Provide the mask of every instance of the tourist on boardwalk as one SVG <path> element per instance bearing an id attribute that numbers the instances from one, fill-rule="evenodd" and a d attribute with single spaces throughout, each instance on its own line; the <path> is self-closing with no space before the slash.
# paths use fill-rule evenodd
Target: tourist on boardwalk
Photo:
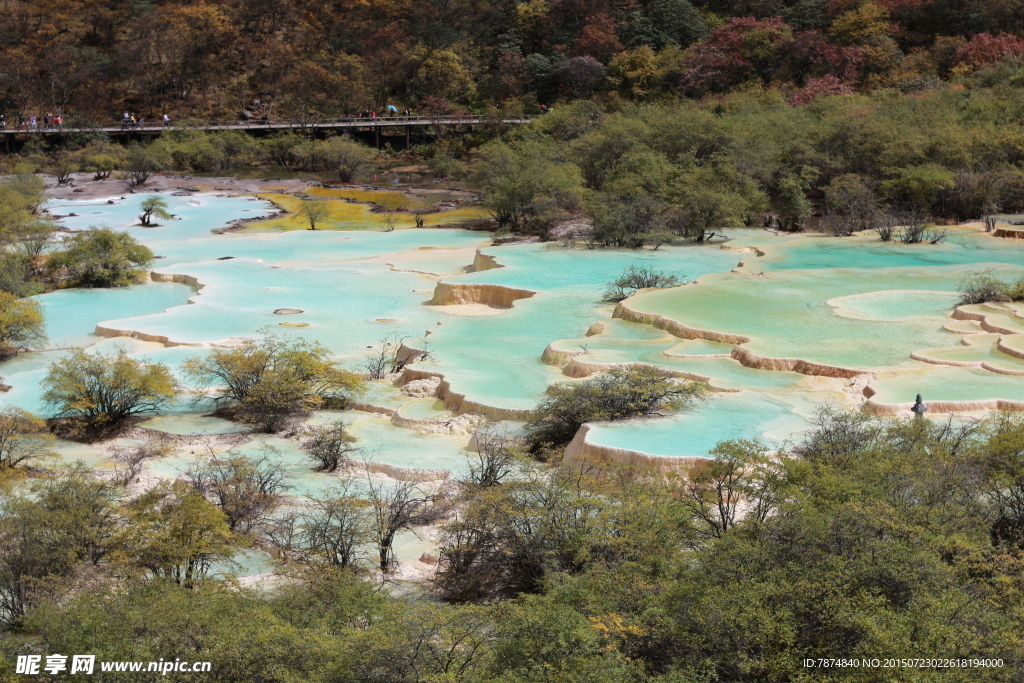
<path id="1" fill-rule="evenodd" d="M 130 121 L 130 114 L 128 111 L 124 111 L 122 118 L 122 122 L 121 126 L 122 130 L 128 128 Z"/>
<path id="2" fill-rule="evenodd" d="M 163 126 L 166 127 L 171 124 L 170 123 L 170 119 L 168 115 L 169 114 L 164 113 L 162 118 Z"/>
<path id="3" fill-rule="evenodd" d="M 5 114 L 1 113 L 0 114 L 0 130 L 6 130 L 6 119 Z"/>
<path id="4" fill-rule="evenodd" d="M 30 126 L 30 130 L 34 131 L 38 130 L 38 118 L 34 115 L 29 118 Z"/>
<path id="5" fill-rule="evenodd" d="M 54 120 L 55 126 L 58 131 L 62 131 L 62 125 L 63 119 L 61 114 L 56 115 Z"/>

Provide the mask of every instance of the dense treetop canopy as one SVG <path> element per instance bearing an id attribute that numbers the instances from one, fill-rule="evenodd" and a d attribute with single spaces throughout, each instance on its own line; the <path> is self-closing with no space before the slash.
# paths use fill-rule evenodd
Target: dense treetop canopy
<path id="1" fill-rule="evenodd" d="M 528 106 L 597 94 L 637 100 L 679 95 L 698 96 L 758 83 L 784 84 L 794 104 L 802 104 L 821 94 L 887 87 L 911 91 L 978 71 L 1024 54 L 1024 14 L 1016 3 L 987 0 L 965 3 L 960 0 L 688 0 L 541 0 L 314 2 L 303 0 L 166 0 L 136 4 L 125 0 L 73 0 L 58 2 L 8 1 L 0 18 L 0 107 L 10 117 L 62 113 L 68 122 L 77 117 L 108 120 L 129 109 L 151 120 L 169 112 L 174 119 L 195 116 L 235 117 L 245 110 L 261 115 L 302 117 L 441 103 L 481 109 L 494 102 L 519 99 Z"/>

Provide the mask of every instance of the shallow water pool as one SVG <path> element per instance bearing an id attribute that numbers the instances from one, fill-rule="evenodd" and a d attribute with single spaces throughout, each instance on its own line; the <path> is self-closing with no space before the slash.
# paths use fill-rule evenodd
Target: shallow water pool
<path id="1" fill-rule="evenodd" d="M 883 244 L 873 237 L 774 236 L 758 230 L 737 230 L 726 250 L 710 244 L 637 251 L 569 249 L 551 243 L 493 247 L 487 234 L 458 229 L 379 230 L 381 217 L 366 204 L 338 204 L 340 231 L 287 230 L 296 219 L 288 217 L 260 226 L 261 232 L 211 232 L 235 221 L 268 214 L 274 207 L 256 197 L 166 196 L 173 219 L 154 229 L 136 226 L 142 194 L 103 200 L 51 202 L 50 208 L 70 230 L 100 225 L 126 230 L 155 251 L 157 277 L 180 282 L 153 282 L 118 290 L 64 290 L 39 297 L 48 319 L 51 349 L 0 363 L 0 375 L 11 388 L 0 400 L 47 415 L 39 386 L 48 366 L 72 346 L 106 352 L 121 349 L 146 361 L 167 363 L 180 376 L 180 364 L 212 345 L 270 332 L 323 343 L 344 366 L 357 369 L 386 337 L 430 351 L 417 367 L 444 375 L 452 391 L 490 408 L 533 409 L 551 383 L 568 380 L 560 365 L 571 359 L 595 369 L 615 363 L 643 362 L 700 378 L 725 391 L 691 412 L 658 420 L 595 427 L 589 438 L 596 443 L 672 455 L 702 455 L 722 438 L 786 438 L 821 404 L 837 398 L 845 380 L 825 380 L 782 368 L 816 372 L 795 362 L 876 374 L 872 382 L 879 401 L 903 402 L 910 391 L 943 401 L 1024 398 L 1021 377 L 1004 374 L 1021 364 L 991 344 L 974 348 L 959 346 L 963 332 L 980 331 L 980 324 L 951 320 L 960 281 L 971 271 L 991 268 L 1009 279 L 1024 275 L 1024 248 L 1012 240 L 1001 240 L 964 228 L 953 228 L 943 245 Z M 403 468 L 463 471 L 467 437 L 430 435 L 394 426 L 387 416 L 351 411 L 343 414 L 367 459 Z M 615 305 L 602 300 L 607 283 L 633 264 L 698 281 L 678 288 L 643 291 L 622 305 L 677 333 L 614 317 Z M 259 436 L 235 450 L 252 454 L 272 446 L 289 473 L 296 495 L 317 493 L 338 480 L 314 471 L 296 440 Z M 246 429 L 203 414 L 184 397 L 144 426 L 179 436 L 216 436 Z M 531 290 L 509 308 L 429 305 L 436 282 Z M 437 398 L 403 398 L 396 388 L 374 383 L 359 400 L 415 420 L 447 418 L 449 414 Z M 177 476 L 198 454 L 185 451 L 150 465 L 160 476 Z M 1024 323 L 1011 312 L 988 311 L 987 323 L 1022 332 Z M 996 370 L 925 364 L 910 357 L 920 351 L 936 362 L 991 362 Z M 502 267 L 466 274 L 477 248 Z M 97 327 L 158 341 L 92 336 Z M 481 211 L 475 207 L 447 213 L 452 220 Z M 78 450 L 99 467 L 105 455 Z M 541 360 L 549 345 L 560 359 Z M 313 418 L 318 425 L 332 417 L 324 413 Z"/>

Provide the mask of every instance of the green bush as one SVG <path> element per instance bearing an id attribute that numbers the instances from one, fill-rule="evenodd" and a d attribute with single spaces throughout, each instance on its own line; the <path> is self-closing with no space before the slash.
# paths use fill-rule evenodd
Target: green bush
<path id="1" fill-rule="evenodd" d="M 550 145 L 534 142 L 510 145 L 500 141 L 483 146 L 475 169 L 485 188 L 484 195 L 485 202 L 502 228 L 535 230 L 544 233 L 555 222 L 568 217 L 570 211 L 580 208 L 583 198 L 582 177 L 578 168 L 559 159 Z"/>
<path id="2" fill-rule="evenodd" d="M 31 299 L 19 299 L 14 295 L 0 290 L 0 361 L 20 352 L 39 347 L 46 341 L 44 316 L 39 302 Z"/>
<path id="3" fill-rule="evenodd" d="M 182 365 L 186 375 L 203 389 L 214 387 L 210 398 L 231 416 L 270 432 L 278 430 L 290 419 L 317 409 L 344 409 L 362 386 L 361 377 L 336 366 L 328 349 L 319 344 L 305 341 L 287 341 L 272 334 L 259 339 L 245 339 L 233 348 L 215 348 L 205 357 L 190 358 Z"/>
<path id="4" fill-rule="evenodd" d="M 614 302 L 619 302 L 634 295 L 638 290 L 646 288 L 669 288 L 686 284 L 687 280 L 683 277 L 669 274 L 654 270 L 652 266 L 642 267 L 632 263 L 619 277 L 608 283 L 608 288 L 603 297 L 603 301 Z"/>
<path id="5" fill-rule="evenodd" d="M 132 415 L 154 412 L 167 405 L 176 395 L 176 382 L 168 367 L 159 363 L 147 364 L 129 357 L 123 350 L 112 354 L 88 353 L 81 349 L 76 349 L 48 366 L 47 373 L 40 386 L 44 389 L 43 399 L 58 417 L 80 418 L 92 431 L 116 426 Z"/>
<path id="6" fill-rule="evenodd" d="M 123 287 L 140 281 L 145 276 L 145 270 L 154 260 L 154 253 L 125 232 L 118 232 L 105 228 L 93 228 L 77 234 L 67 241 L 67 247 L 50 256 L 46 266 L 50 275 L 64 287 Z"/>
<path id="7" fill-rule="evenodd" d="M 263 161 L 263 148 L 259 142 L 244 132 L 235 130 L 212 132 L 197 130 L 173 129 L 164 132 L 150 147 L 153 153 L 170 160 L 170 165 L 179 170 L 190 171 L 211 171 L 232 169 L 254 165 Z"/>
<path id="8" fill-rule="evenodd" d="M 302 137 L 291 131 L 278 132 L 263 139 L 260 144 L 263 157 L 274 165 L 287 167 L 296 165 L 299 161 L 298 150 L 304 141 Z"/>
<path id="9" fill-rule="evenodd" d="M 457 178 L 462 176 L 466 171 L 466 164 L 446 154 L 438 154 L 427 161 L 427 165 L 430 170 L 432 175 L 436 178 Z"/>
<path id="10" fill-rule="evenodd" d="M 346 136 L 339 135 L 328 139 L 318 144 L 317 155 L 322 161 L 323 167 L 337 173 L 340 181 L 345 182 L 352 182 L 358 169 L 373 158 L 374 152 L 368 147 Z"/>
<path id="11" fill-rule="evenodd" d="M 960 298 L 958 305 L 978 304 L 988 302 L 1007 302 L 1024 300 L 1024 276 L 1012 282 L 1005 281 L 997 277 L 992 270 L 971 272 L 961 283 L 959 288 Z"/>
<path id="12" fill-rule="evenodd" d="M 662 415 L 665 411 L 678 410 L 691 405 L 703 395 L 705 388 L 701 383 L 679 380 L 663 370 L 651 366 L 636 365 L 624 367 L 614 367 L 603 373 L 579 382 L 554 384 L 526 424 L 526 431 L 535 451 L 545 447 L 557 447 L 568 443 L 584 423 L 595 421 L 610 421 Z"/>
<path id="13" fill-rule="evenodd" d="M 29 467 L 37 461 L 57 455 L 50 448 L 53 437 L 49 434 L 44 421 L 25 411 L 14 407 L 0 407 L 0 471 L 13 468 L 23 463 Z"/>

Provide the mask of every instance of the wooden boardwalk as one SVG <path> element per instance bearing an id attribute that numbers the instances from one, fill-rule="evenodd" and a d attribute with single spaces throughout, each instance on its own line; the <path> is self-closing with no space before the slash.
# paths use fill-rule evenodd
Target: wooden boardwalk
<path id="1" fill-rule="evenodd" d="M 376 130 L 406 126 L 407 131 L 413 127 L 422 128 L 434 126 L 467 126 L 487 124 L 517 125 L 531 123 L 527 118 L 498 120 L 472 115 L 454 115 L 442 117 L 412 116 L 401 116 L 370 118 L 345 118 L 302 121 L 258 120 L 189 122 L 179 125 L 173 122 L 165 127 L 160 121 L 146 122 L 141 125 L 122 125 L 120 121 L 108 126 L 102 125 L 87 127 L 51 126 L 46 129 L 41 121 L 35 128 L 19 127 L 9 121 L 6 130 L 0 130 L 0 135 L 55 134 L 103 132 L 116 135 L 125 134 L 140 134 L 155 135 L 167 130 L 182 129 L 212 131 L 225 130 L 262 131 L 287 130 L 312 132 L 343 129 Z"/>

